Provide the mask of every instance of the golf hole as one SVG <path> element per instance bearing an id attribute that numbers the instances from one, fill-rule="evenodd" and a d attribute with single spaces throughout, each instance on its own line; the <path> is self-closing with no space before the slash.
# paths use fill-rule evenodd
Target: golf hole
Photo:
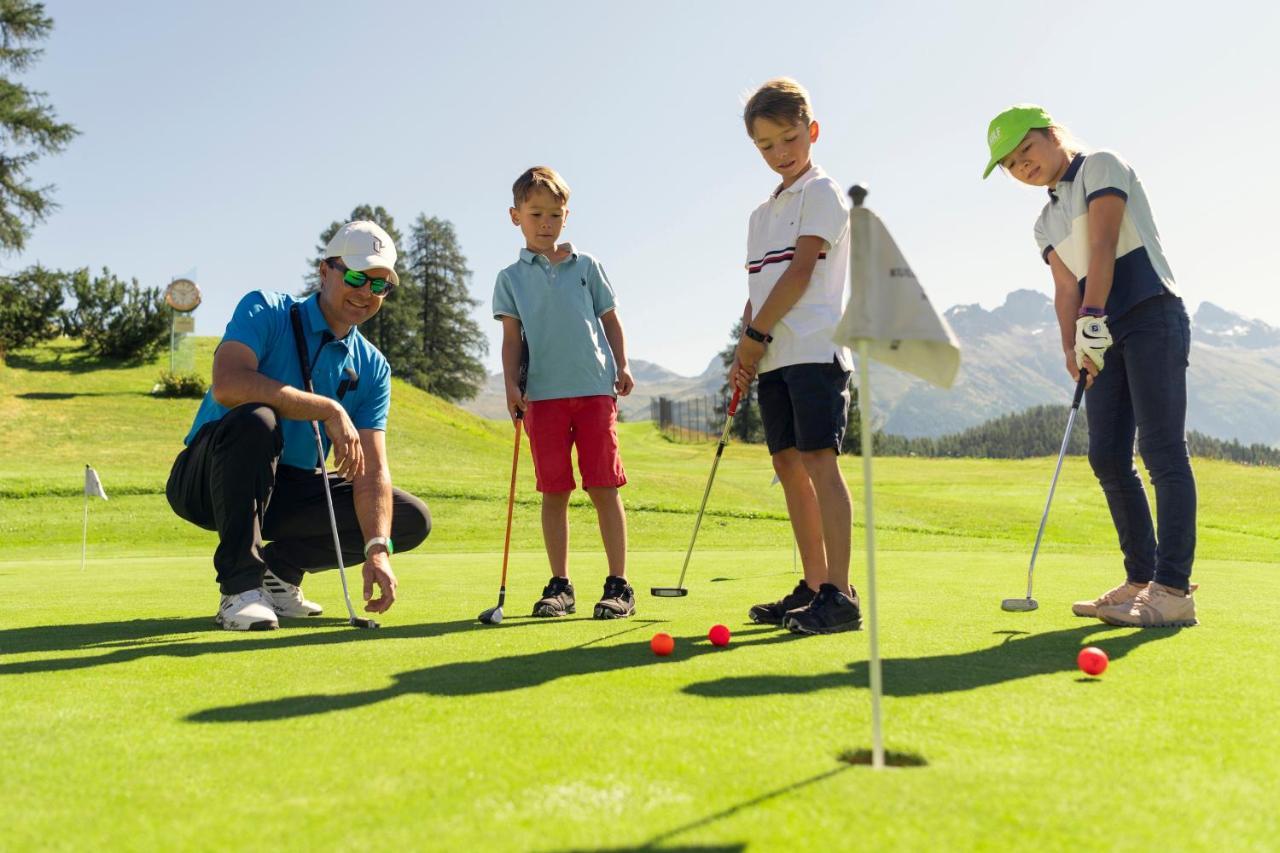
<path id="1" fill-rule="evenodd" d="M 917 754 L 885 750 L 885 766 L 896 767 L 923 767 L 928 765 L 927 759 Z M 869 748 L 843 751 L 837 758 L 841 762 L 857 766 L 872 766 L 872 752 Z"/>

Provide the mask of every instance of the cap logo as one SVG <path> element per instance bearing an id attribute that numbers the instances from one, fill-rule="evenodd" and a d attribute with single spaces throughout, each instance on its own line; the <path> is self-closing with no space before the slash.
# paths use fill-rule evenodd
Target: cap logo
<path id="1" fill-rule="evenodd" d="M 999 126 L 990 129 L 988 140 L 990 146 L 995 144 L 1000 139 L 1002 130 Z"/>
<path id="2" fill-rule="evenodd" d="M 383 250 L 383 244 L 381 240 L 376 236 L 370 235 L 374 245 L 374 250 L 375 254 L 381 254 Z"/>

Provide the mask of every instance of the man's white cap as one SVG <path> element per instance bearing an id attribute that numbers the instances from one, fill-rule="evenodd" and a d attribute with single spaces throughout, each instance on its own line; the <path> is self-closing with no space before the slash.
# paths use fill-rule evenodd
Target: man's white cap
<path id="1" fill-rule="evenodd" d="M 385 230 L 372 221 L 354 221 L 341 226 L 331 239 L 325 249 L 325 258 L 338 257 L 348 269 L 362 272 L 374 268 L 385 268 L 391 271 L 389 279 L 392 284 L 398 285 L 398 277 L 395 271 L 397 252 L 393 242 Z"/>

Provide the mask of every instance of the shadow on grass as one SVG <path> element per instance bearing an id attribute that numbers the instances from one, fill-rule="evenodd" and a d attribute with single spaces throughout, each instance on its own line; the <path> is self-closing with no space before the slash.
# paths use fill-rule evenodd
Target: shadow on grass
<path id="1" fill-rule="evenodd" d="M 281 631 L 232 633 L 216 627 L 211 617 L 170 618 L 30 627 L 0 630 L 0 656 L 38 652 L 89 650 L 111 650 L 101 654 L 0 663 L 0 676 L 75 670 L 154 657 L 193 658 L 211 654 L 332 645 L 353 642 L 375 642 L 381 639 L 427 639 L 470 630 L 487 630 L 474 619 L 390 627 L 371 631 L 350 629 L 346 619 L 324 618 L 285 621 Z M 553 622 L 529 618 L 508 619 L 501 630 Z M 205 635 L 201 638 L 184 639 L 188 635 Z"/>
<path id="2" fill-rule="evenodd" d="M 17 399 L 55 401 L 72 399 L 80 397 L 149 397 L 153 396 L 145 391 L 130 391 L 126 392 L 28 392 L 15 395 Z"/>
<path id="3" fill-rule="evenodd" d="M 39 357 L 38 349 L 6 354 L 4 361 L 8 367 L 33 372 L 56 372 L 78 374 L 104 369 L 113 369 L 137 367 L 147 364 L 149 359 L 124 360 L 97 356 L 84 349 L 70 350 L 60 348 L 51 351 L 55 354 L 52 359 Z"/>
<path id="4" fill-rule="evenodd" d="M 395 674 L 391 685 L 378 689 L 339 694 L 312 694 L 209 709 L 192 714 L 187 719 L 192 722 L 217 723 L 287 719 L 361 707 L 407 695 L 466 696 L 506 692 L 535 687 L 562 678 L 650 666 L 669 666 L 707 654 L 732 654 L 734 649 L 790 641 L 794 635 L 779 632 L 772 627 L 738 632 L 737 639 L 762 634 L 769 636 L 741 640 L 726 648 L 715 648 L 702 636 L 677 637 L 675 654 L 665 659 L 652 654 L 647 643 L 633 643 L 623 646 L 582 646 L 549 650 L 477 661 L 458 661 Z"/>
<path id="5" fill-rule="evenodd" d="M 1076 670 L 1076 656 L 1086 640 L 1104 650 L 1113 662 L 1140 645 L 1175 635 L 1180 629 L 1133 629 L 1130 633 L 1093 640 L 1092 636 L 1101 632 L 1121 630 L 1100 622 L 1083 627 L 1033 634 L 1010 631 L 995 632 L 1007 635 L 1005 641 L 990 647 L 973 651 L 916 658 L 887 658 L 882 661 L 884 691 L 886 695 L 901 697 L 965 691 L 1034 676 Z M 771 675 L 731 677 L 687 685 L 682 691 L 694 695 L 712 697 L 734 697 L 809 693 L 827 689 L 869 686 L 868 662 L 857 661 L 847 665 L 847 671 L 809 675 Z"/>
<path id="6" fill-rule="evenodd" d="M 723 853 L 739 853 L 748 849 L 745 842 L 708 845 L 666 845 L 666 841 L 684 833 L 707 826 L 769 801 L 827 780 L 851 769 L 852 765 L 846 763 L 841 766 L 790 784 L 773 789 L 763 794 L 748 799 L 722 810 L 655 835 L 636 846 L 616 848 L 589 848 L 607 853 L 672 853 L 679 851 L 706 853 L 723 851 Z M 559 853 L 579 853 L 571 849 Z"/>

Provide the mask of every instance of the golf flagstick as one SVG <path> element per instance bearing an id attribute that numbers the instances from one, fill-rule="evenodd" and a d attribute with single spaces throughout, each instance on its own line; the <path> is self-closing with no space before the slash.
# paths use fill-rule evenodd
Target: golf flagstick
<path id="1" fill-rule="evenodd" d="M 725 422 L 705 489 L 678 583 L 675 587 L 651 587 L 651 595 L 657 597 L 686 597 L 689 591 L 684 588 L 684 579 L 700 526 L 719 462 L 728 441 L 729 434 L 741 395 L 741 389 L 736 387 L 727 411 Z"/>
<path id="2" fill-rule="evenodd" d="M 882 712 L 883 680 L 879 646 L 875 532 L 873 505 L 873 429 L 871 417 L 870 365 L 872 358 L 947 389 L 953 384 L 960 366 L 960 344 L 944 318 L 938 315 L 901 251 L 878 216 L 862 205 L 869 191 L 860 184 L 850 188 L 850 296 L 833 336 L 834 343 L 858 349 L 859 409 L 863 463 L 867 584 L 866 613 L 869 631 L 869 679 L 872 697 L 872 766 L 877 769 L 885 767 Z"/>
<path id="3" fill-rule="evenodd" d="M 867 568 L 867 586 L 869 641 L 869 675 L 871 694 L 872 738 L 872 763 L 874 768 L 884 768 L 881 707 L 882 691 L 882 674 L 878 643 L 878 628 L 876 580 L 872 464 L 873 442 L 871 416 L 871 398 L 868 341 L 862 338 L 858 343 L 859 406 L 864 487 L 865 541 Z"/>
<path id="4" fill-rule="evenodd" d="M 89 500 L 91 496 L 98 496 L 107 501 L 107 495 L 96 472 L 90 465 L 86 464 L 85 469 L 84 501 L 81 572 L 85 570 L 87 551 L 87 532 L 89 512 Z"/>

